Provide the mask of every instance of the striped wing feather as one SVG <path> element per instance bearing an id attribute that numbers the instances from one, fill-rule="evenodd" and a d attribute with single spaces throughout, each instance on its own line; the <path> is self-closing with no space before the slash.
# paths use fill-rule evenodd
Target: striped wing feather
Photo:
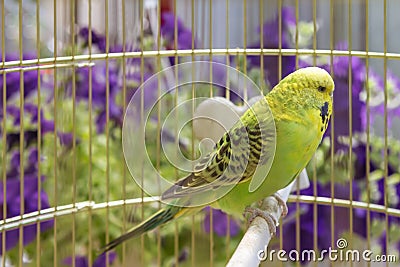
<path id="1" fill-rule="evenodd" d="M 176 182 L 176 183 L 162 194 L 162 199 L 167 199 L 178 198 L 193 194 L 202 193 L 210 189 L 214 190 L 222 186 L 231 186 L 239 182 L 244 182 L 250 180 L 254 171 L 255 167 L 258 163 L 259 157 L 261 153 L 261 137 L 260 130 L 257 124 L 247 126 L 239 122 L 234 125 L 230 131 L 224 134 L 216 145 L 214 151 L 210 153 L 201 160 L 199 164 L 194 167 L 194 172 Z"/>

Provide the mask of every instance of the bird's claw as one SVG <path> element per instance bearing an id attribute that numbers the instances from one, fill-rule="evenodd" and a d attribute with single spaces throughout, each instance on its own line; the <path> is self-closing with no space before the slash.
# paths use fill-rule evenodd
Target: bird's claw
<path id="1" fill-rule="evenodd" d="M 277 201 L 279 206 L 281 207 L 282 211 L 281 217 L 285 217 L 288 213 L 288 208 L 286 203 L 279 194 L 280 193 L 275 193 L 272 195 Z"/>
<path id="2" fill-rule="evenodd" d="M 276 234 L 277 222 L 275 218 L 276 217 L 273 217 L 269 211 L 266 211 L 259 208 L 250 207 L 246 207 L 245 211 L 244 212 L 244 216 L 246 216 L 246 214 L 251 214 L 248 218 L 248 224 L 250 225 L 256 217 L 260 217 L 264 219 L 266 222 L 270 231 L 271 235 L 275 235 Z M 279 206 L 282 210 L 282 212 L 281 216 L 283 217 L 287 215 L 288 211 L 288 209 L 286 203 L 279 194 L 280 193 L 276 193 L 272 195 L 276 200 Z M 258 205 L 262 206 L 263 202 L 262 200 Z"/>
<path id="3" fill-rule="evenodd" d="M 250 216 L 248 219 L 248 224 L 250 225 L 256 217 L 260 217 L 264 219 L 268 225 L 269 231 L 271 234 L 271 236 L 276 234 L 276 227 L 277 223 L 275 219 L 270 213 L 271 212 L 264 211 L 258 208 L 248 207 L 246 207 L 245 212 L 245 214 L 249 212 Z"/>

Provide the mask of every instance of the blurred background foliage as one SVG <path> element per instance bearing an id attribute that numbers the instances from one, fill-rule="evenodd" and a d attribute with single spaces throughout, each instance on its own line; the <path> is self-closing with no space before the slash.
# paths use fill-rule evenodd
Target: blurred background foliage
<path id="1" fill-rule="evenodd" d="M 122 152 L 121 132 L 124 110 L 130 98 L 143 82 L 165 67 L 192 59 L 177 56 L 159 60 L 155 58 L 124 58 L 105 61 L 98 60 L 69 68 L 35 71 L 14 71 L 2 76 L 0 105 L 2 162 L 0 172 L 3 176 L 1 204 L 3 219 L 51 207 L 89 200 L 98 203 L 126 198 L 140 198 L 143 194 L 126 169 Z M 266 56 L 235 55 L 226 58 L 216 57 L 202 59 L 226 62 L 244 72 L 265 92 L 269 91 L 281 78 L 299 67 L 317 65 L 333 73 L 336 86 L 334 101 L 335 115 L 317 153 L 307 168 L 311 181 L 310 188 L 300 191 L 301 195 L 314 195 L 356 200 L 384 205 L 386 197 L 388 207 L 400 209 L 400 135 L 400 81 L 396 66 L 387 70 L 387 74 L 376 64 L 367 65 L 365 60 L 354 56 Z M 121 266 L 123 262 L 142 264 L 159 262 L 164 266 L 189 266 L 192 260 L 210 265 L 210 228 L 213 229 L 214 259 L 215 265 L 222 265 L 234 250 L 245 230 L 245 223 L 236 218 L 232 219 L 218 210 L 213 210 L 212 228 L 210 224 L 210 209 L 206 208 L 201 214 L 164 227 L 126 245 L 127 254 L 123 255 L 121 246 L 107 256 L 96 253 L 105 243 L 158 209 L 159 203 L 83 212 L 46 221 L 23 228 L 23 248 L 19 247 L 19 229 L 3 232 L 7 262 L 17 263 L 21 248 L 25 254 L 25 264 L 35 266 L 37 256 L 44 267 L 56 261 L 60 265 L 90 266 L 105 266 L 107 261 L 113 266 Z M 30 33 L 36 26 L 35 1 L 24 1 L 22 60 L 35 59 L 39 49 L 41 57 L 63 55 L 165 49 L 188 49 L 204 47 L 210 35 L 198 28 L 193 30 L 189 19 L 175 15 L 163 0 L 160 12 L 160 30 L 151 22 L 158 19 L 156 9 L 150 4 L 144 6 L 144 21 L 142 34 L 138 26 L 139 16 L 130 16 L 125 24 L 133 23 L 127 36 L 130 42 L 124 43 L 112 30 L 108 39 L 96 22 L 90 31 L 86 22 L 75 25 L 75 44 L 65 45 L 58 42 L 71 38 L 71 34 L 58 28 L 60 41 L 55 43 L 47 24 L 40 25 L 43 40 L 37 48 L 34 34 Z M 281 233 L 283 249 L 326 249 L 338 238 L 351 236 L 360 244 L 369 240 L 373 252 L 400 254 L 399 218 L 388 215 L 387 222 L 384 214 L 355 208 L 334 207 L 334 226 L 331 222 L 332 210 L 330 206 L 318 205 L 316 214 L 312 204 L 301 203 L 298 207 L 295 203 L 289 205 L 290 214 L 284 219 Z M 262 25 L 258 22 L 249 31 L 247 48 L 296 48 L 312 48 L 329 29 L 330 22 L 322 3 L 317 18 L 316 33 L 312 19 L 298 18 L 292 1 L 286 1 L 281 10 L 275 5 L 265 5 L 266 13 Z M 2 55 L 5 61 L 18 60 L 18 36 L 12 34 L 18 27 L 18 2 L 6 1 L 7 26 L 2 25 L 8 39 Z M 188 127 L 177 136 L 173 132 L 167 133 L 173 143 L 177 138 L 185 156 L 195 155 L 191 131 Z M 158 120 L 155 115 L 148 125 L 149 136 L 154 137 L 147 147 L 149 155 L 157 155 Z M 153 162 L 164 176 L 175 180 L 179 174 L 162 155 Z M 349 42 L 346 35 L 335 35 L 334 49 L 347 51 L 360 41 Z M 166 110 L 171 109 L 177 101 L 189 99 L 192 92 L 181 92 L 176 100 L 172 94 L 167 97 Z M 252 95 L 239 89 L 229 99 L 236 104 L 241 105 L 240 97 Z M 157 98 L 157 84 L 145 92 L 144 102 Z M 127 0 L 126 9 L 137 15 L 139 7 Z M 231 31 L 230 47 L 244 38 Z M 210 95 L 209 85 L 196 91 L 196 96 Z M 212 96 L 226 96 L 224 89 L 213 87 Z M 271 244 L 272 248 L 280 248 L 278 237 Z M 191 250 L 193 236 L 195 241 L 196 252 L 194 257 Z M 216 69 L 212 76 L 223 80 Z M 213 34 L 225 35 L 229 33 L 214 30 Z M 43 9 L 51 7 L 47 1 L 43 1 Z M 299 221 L 300 234 L 296 236 L 296 225 Z M 62 14 L 57 18 L 68 21 L 68 17 Z M 19 189 L 23 180 L 23 198 Z M 239 5 L 234 0 L 231 9 Z M 349 218 L 352 211 L 352 226 Z M 159 33 L 161 43 L 157 43 Z"/>

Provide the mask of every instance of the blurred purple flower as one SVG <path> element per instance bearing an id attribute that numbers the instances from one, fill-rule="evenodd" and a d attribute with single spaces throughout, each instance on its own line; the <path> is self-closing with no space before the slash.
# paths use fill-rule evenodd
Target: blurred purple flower
<path id="1" fill-rule="evenodd" d="M 212 210 L 213 220 L 213 231 L 219 236 L 226 236 L 228 233 L 228 215 L 222 211 L 217 209 L 212 209 L 209 207 L 207 207 L 203 210 L 207 213 L 204 219 L 204 228 L 207 233 L 211 232 L 210 231 L 210 210 Z M 230 236 L 234 236 L 238 234 L 240 230 L 240 228 L 238 224 L 234 219 L 230 219 L 229 224 L 229 230 Z"/>
<path id="2" fill-rule="evenodd" d="M 106 40 L 105 36 L 98 33 L 94 30 L 92 28 L 91 33 L 92 41 L 92 45 L 97 46 L 98 48 L 101 52 L 105 52 L 106 50 Z M 89 40 L 89 34 L 90 32 L 88 27 L 83 27 L 79 32 L 79 36 L 83 38 L 84 40 L 84 46 L 88 46 Z"/>
<path id="3" fill-rule="evenodd" d="M 36 148 L 34 148 L 30 150 L 28 156 L 28 164 L 31 165 L 36 166 L 38 161 L 38 149 Z"/>
<path id="4" fill-rule="evenodd" d="M 164 38 L 169 39 L 169 41 L 174 40 L 175 24 L 177 27 L 177 34 L 179 35 L 181 32 L 186 30 L 184 25 L 181 19 L 180 18 L 175 16 L 174 13 L 170 12 L 163 12 L 161 16 L 161 32 L 164 36 Z"/>
<path id="5" fill-rule="evenodd" d="M 20 91 L 20 72 L 13 72 L 6 75 L 6 88 L 0 87 L 0 91 L 7 90 L 6 95 L 6 114 L 3 114 L 3 109 L 0 110 L 0 120 L 5 116 L 9 126 L 12 125 L 5 133 L 5 129 L 0 129 L 0 135 L 6 134 L 7 146 L 7 150 L 11 155 L 7 173 L 6 188 L 4 188 L 4 183 L 0 184 L 1 192 L 0 200 L 1 206 L 1 219 L 9 218 L 32 212 L 37 211 L 40 205 L 40 209 L 45 209 L 50 207 L 49 201 L 46 192 L 41 189 L 39 194 L 37 170 L 38 166 L 37 164 L 38 160 L 37 155 L 38 151 L 36 146 L 31 145 L 37 142 L 38 122 L 38 109 L 37 105 L 26 101 L 23 107 L 23 114 L 21 114 L 21 107 L 8 103 L 9 99 L 18 95 Z M 38 75 L 36 71 L 28 71 L 23 74 L 24 92 L 24 98 L 37 90 Z M 0 234 L 5 234 L 6 244 L 5 250 L 9 250 L 18 244 L 20 232 L 19 229 L 13 229 Z M 29 225 L 23 227 L 23 245 L 26 245 L 34 240 L 37 234 L 37 225 Z M 24 166 L 23 173 L 21 173 L 20 162 L 21 157 L 19 151 L 12 148 L 19 145 L 21 133 L 23 133 L 24 139 L 24 147 L 28 148 L 24 157 Z M 54 122 L 45 118 L 41 109 L 41 130 L 42 134 L 54 131 Z M 53 220 L 40 222 L 42 232 L 53 226 Z M 23 59 L 32 59 L 36 57 L 34 54 L 24 54 Z M 15 60 L 19 57 L 15 55 L 6 55 L 6 60 Z M 21 179 L 20 178 L 23 174 L 23 196 L 20 195 Z M 21 201 L 24 201 L 24 210 L 21 212 Z M 4 205 L 6 205 L 7 214 L 2 213 Z M 21 116 L 24 117 L 23 127 L 21 127 Z M 44 175 L 39 179 L 44 180 Z M 0 106 L 4 106 L 2 100 Z"/>
<path id="6" fill-rule="evenodd" d="M 3 211 L 3 206 L 7 204 L 7 214 L 1 214 L 1 219 L 10 218 L 21 214 L 20 206 L 21 202 L 20 190 L 21 182 L 19 179 L 13 178 L 15 179 L 7 179 L 6 185 L 6 189 L 3 188 L 3 183 L 0 184 L 1 192 L 0 200 L 1 208 L 1 212 Z M 24 185 L 24 193 L 23 197 L 24 203 L 24 213 L 30 213 L 38 210 L 38 204 L 40 201 L 41 209 L 45 209 L 50 207 L 48 197 L 45 191 L 41 189 L 40 199 L 39 201 L 38 186 L 38 179 L 36 175 L 28 175 L 24 177 L 23 187 Z M 23 227 L 23 244 L 26 245 L 33 241 L 36 237 L 37 233 L 37 226 L 35 224 Z M 14 229 L 12 230 L 6 231 L 6 251 L 17 245 L 19 241 L 19 229 Z M 42 233 L 53 226 L 53 220 L 48 220 L 40 223 Z M 6 193 L 6 202 L 4 202 L 4 196 Z M 2 244 L 0 244 L 0 252 L 2 249 Z M 2 233 L 0 233 L 0 238 L 2 238 Z M 43 182 L 44 177 L 40 178 Z"/>
<path id="7" fill-rule="evenodd" d="M 184 25 L 181 19 L 170 12 L 163 12 L 161 16 L 161 34 L 165 41 L 165 46 L 167 49 L 192 49 L 192 40 L 194 37 L 192 31 Z M 175 48 L 175 24 L 177 27 L 177 47 Z M 169 57 L 171 65 L 175 64 L 175 57 Z M 197 47 L 195 39 L 193 49 Z"/>
<path id="8" fill-rule="evenodd" d="M 0 95 L 3 96 L 3 90 L 6 89 L 6 101 L 15 95 L 19 94 L 20 90 L 20 83 L 21 71 L 11 72 L 6 74 L 6 88 L 3 88 L 3 82 L 0 83 Z M 38 74 L 36 70 L 30 71 L 23 71 L 23 83 L 24 97 L 26 97 L 32 93 L 36 91 L 38 82 Z M 19 60 L 19 54 L 5 54 L 5 61 L 10 61 Z M 35 53 L 24 53 L 23 56 L 23 60 L 33 59 L 37 58 Z M 0 80 L 3 81 L 3 75 L 5 74 L 0 74 Z M 1 99 L 0 103 L 0 107 L 4 106 L 3 105 L 3 101 Z"/>
<path id="9" fill-rule="evenodd" d="M 75 256 L 75 261 L 74 263 L 76 267 L 88 267 L 88 258 L 85 256 Z M 69 265 L 72 266 L 73 264 L 72 257 L 69 257 L 65 259 L 64 258 L 63 262 L 65 265 Z"/>
<path id="10" fill-rule="evenodd" d="M 102 253 L 102 254 L 98 256 L 95 260 L 92 265 L 92 267 L 106 267 L 107 265 L 107 258 L 106 253 Z M 89 264 L 87 256 L 77 255 L 74 262 L 75 263 L 75 267 L 89 267 Z M 108 252 L 108 264 L 110 265 L 115 261 L 116 257 L 117 256 L 115 252 Z M 73 261 L 72 257 L 69 257 L 65 259 L 64 258 L 63 263 L 66 265 L 72 266 L 73 265 Z"/>
<path id="11" fill-rule="evenodd" d="M 178 45 L 177 49 L 192 49 L 192 40 L 193 36 L 191 31 L 189 28 L 185 27 L 181 19 L 170 12 L 163 12 L 161 20 L 161 33 L 166 41 L 166 46 L 169 50 L 174 48 L 175 26 L 175 21 L 177 24 L 177 41 Z"/>
<path id="12" fill-rule="evenodd" d="M 158 82 L 161 86 L 167 82 L 163 78 L 159 76 L 151 78 L 154 75 L 150 72 L 143 72 L 143 78 L 141 76 L 140 69 L 137 69 L 137 71 L 127 74 L 127 93 L 126 100 L 128 105 L 132 98 L 135 94 L 139 94 L 135 98 L 135 102 L 143 97 L 144 110 L 147 110 L 157 103 L 158 97 Z M 137 102 L 139 108 L 141 106 L 140 102 Z M 142 78 L 144 83 L 141 83 Z"/>
<path id="13" fill-rule="evenodd" d="M 105 35 L 103 35 L 92 29 L 91 33 L 92 35 L 92 46 L 94 46 L 98 48 L 100 52 L 106 53 L 106 39 Z M 78 34 L 84 41 L 83 46 L 87 47 L 89 43 L 89 34 L 90 32 L 88 27 L 85 27 L 81 28 Z M 109 46 L 109 50 L 108 52 L 112 53 L 116 52 L 120 52 L 124 51 L 122 45 L 111 45 Z"/>
<path id="14" fill-rule="evenodd" d="M 20 124 L 20 108 L 16 106 L 12 105 L 6 107 L 6 114 L 7 114 L 13 118 L 13 125 L 15 126 L 19 126 Z M 3 117 L 3 115 L 1 114 L 2 116 L 0 117 Z"/>
<path id="15" fill-rule="evenodd" d="M 178 49 L 191 49 L 192 47 L 192 41 L 193 35 L 191 31 L 187 30 L 185 31 L 184 31 L 179 34 L 177 44 L 178 42 Z"/>
<path id="16" fill-rule="evenodd" d="M 275 18 L 271 20 L 264 23 L 262 28 L 264 45 L 270 46 L 268 45 L 279 46 L 279 24 L 281 19 L 282 32 L 281 36 L 282 38 L 281 43 L 282 41 L 282 48 L 289 48 L 292 44 L 289 33 L 290 27 L 296 27 L 296 21 L 295 8 L 292 6 L 286 6 L 281 8 L 281 17 L 280 19 L 278 13 Z"/>
<path id="17" fill-rule="evenodd" d="M 80 68 L 76 70 L 77 79 L 76 86 L 76 96 L 78 100 L 85 99 L 83 100 L 88 100 L 89 96 L 89 68 L 92 68 L 92 95 L 93 105 L 98 106 L 104 105 L 106 98 L 106 88 L 107 83 L 106 78 L 107 70 L 105 62 L 99 62 L 92 67 L 86 67 Z M 115 95 L 118 91 L 120 89 L 118 85 L 118 69 L 114 61 L 110 61 L 108 71 L 108 79 L 109 93 L 110 97 Z"/>
<path id="18" fill-rule="evenodd" d="M 59 132 L 57 135 L 60 141 L 60 144 L 63 146 L 69 147 L 72 146 L 73 139 L 73 135 L 74 134 L 70 133 Z"/>
<path id="19" fill-rule="evenodd" d="M 387 239 L 388 237 L 388 241 L 390 245 L 390 235 L 387 237 L 387 230 L 385 229 L 378 240 L 379 243 L 382 250 L 381 253 L 383 254 L 387 254 L 386 237 Z"/>
<path id="20" fill-rule="evenodd" d="M 108 67 L 108 88 L 106 79 L 107 69 L 105 62 L 98 63 L 92 67 L 92 100 L 93 106 L 98 112 L 96 120 L 97 132 L 104 132 L 106 121 L 106 103 L 107 91 L 108 89 L 109 102 L 108 108 L 110 121 L 114 121 L 118 125 L 122 126 L 122 118 L 123 114 L 122 107 L 117 105 L 115 99 L 117 95 L 121 90 L 121 86 L 119 84 L 119 79 L 118 75 L 119 69 L 115 61 L 110 61 Z M 76 99 L 79 101 L 89 101 L 89 67 L 77 69 L 76 73 L 77 77 L 76 86 Z M 70 83 L 68 91 L 71 95 L 72 90 L 72 86 Z"/>
<path id="21" fill-rule="evenodd" d="M 24 106 L 24 125 L 36 126 L 36 125 L 38 121 L 38 108 L 35 104 L 29 103 L 25 103 Z M 16 126 L 20 126 L 20 118 L 21 120 L 20 108 L 19 106 L 11 105 L 7 105 L 6 109 L 6 113 L 8 117 L 9 116 L 13 118 L 13 125 Z M 42 129 L 43 133 L 46 133 L 54 130 L 54 127 L 52 123 L 44 118 L 43 110 L 42 109 L 40 115 L 41 113 Z M 2 118 L 3 114 L 0 114 L 0 118 Z M 26 119 L 29 118 L 29 120 Z"/>
<path id="22" fill-rule="evenodd" d="M 117 105 L 113 99 L 109 99 L 109 120 L 112 121 L 116 122 L 117 125 L 122 126 L 123 122 L 123 113 L 122 108 Z M 96 128 L 98 133 L 104 132 L 107 121 L 107 115 L 105 110 L 104 110 L 97 116 L 96 123 Z"/>
<path id="23" fill-rule="evenodd" d="M 7 173 L 7 177 L 12 178 L 18 179 L 19 178 L 20 170 L 20 156 L 19 149 L 18 151 L 14 151 L 11 155 L 10 160 L 10 164 L 9 169 Z"/>
<path id="24" fill-rule="evenodd" d="M 335 150 L 348 147 L 338 143 L 337 138 L 339 136 L 349 136 L 349 80 L 349 68 L 351 68 L 351 84 L 352 118 L 352 132 L 363 132 L 362 121 L 362 111 L 365 104 L 360 98 L 360 94 L 363 90 L 366 77 L 365 70 L 365 66 L 362 60 L 358 57 L 340 56 L 335 56 L 333 59 L 333 68 L 335 87 L 333 106 L 335 114 L 334 122 L 335 128 Z M 337 47 L 338 50 L 347 50 L 347 46 L 344 44 L 339 44 Z M 319 67 L 321 67 L 330 72 L 330 65 L 324 65 Z M 326 136 L 330 136 L 330 126 L 326 132 Z"/>
<path id="25" fill-rule="evenodd" d="M 178 257 L 177 261 L 178 263 L 182 263 L 188 260 L 190 253 L 189 254 L 189 249 L 186 247 L 182 249 Z M 177 266 L 176 262 L 173 266 Z"/>
<path id="26" fill-rule="evenodd" d="M 17 129 L 11 129 L 7 131 L 7 150 L 11 150 L 13 146 L 18 146 L 20 141 L 20 132 L 24 130 L 24 146 L 28 147 L 37 141 L 38 115 L 38 109 L 36 105 L 29 103 L 25 103 L 24 108 L 24 119 L 25 117 L 24 125 L 26 128 L 25 130 L 20 128 L 20 122 L 21 116 L 19 107 L 14 105 L 7 105 L 6 110 L 6 115 L 8 119 L 12 119 L 13 123 L 13 126 L 17 127 Z M 54 121 L 44 118 L 43 110 L 41 110 L 41 133 L 42 135 L 50 132 L 54 132 Z M 0 111 L 0 119 L 4 116 Z M 2 133 L 3 129 L 0 129 L 0 134 Z M 31 118 L 28 121 L 27 118 Z"/>
<path id="27" fill-rule="evenodd" d="M 289 31 L 291 27 L 296 27 L 295 14 L 295 9 L 291 6 L 286 6 L 281 9 L 281 17 L 282 33 L 281 48 L 285 49 L 290 48 L 293 46 L 291 41 Z M 277 14 L 276 17 L 269 21 L 265 22 L 262 28 L 263 36 L 263 48 L 274 49 L 279 48 L 279 17 Z M 272 89 L 279 81 L 279 56 L 264 56 L 264 77 L 269 83 Z M 295 64 L 296 56 L 282 56 L 282 77 L 286 76 L 295 70 Z M 261 60 L 260 56 L 247 56 L 247 60 L 249 69 L 256 67 L 261 67 Z M 258 41 L 253 44 L 249 44 L 248 48 L 260 48 L 261 41 Z"/>
<path id="28" fill-rule="evenodd" d="M 122 127 L 123 113 L 122 105 L 118 104 L 116 97 L 122 91 L 121 66 L 117 61 L 110 61 L 107 68 L 105 62 L 99 62 L 94 65 L 91 71 L 92 87 L 92 101 L 96 114 L 95 122 L 98 133 L 104 132 L 107 119 L 107 110 L 109 117 L 109 121 L 115 124 Z M 141 72 L 144 75 L 143 82 L 153 75 L 154 71 L 154 67 L 150 59 L 143 59 L 145 64 L 141 65 L 141 59 L 137 58 L 128 58 L 126 64 L 126 75 L 125 75 L 127 90 L 127 101 L 129 101 L 134 93 L 141 84 Z M 89 101 L 89 67 L 76 69 L 76 99 L 79 101 Z M 105 37 L 97 32 L 92 31 L 92 43 L 98 46 L 101 51 L 105 51 Z M 145 103 L 147 103 L 155 98 L 157 86 L 152 86 L 152 88 L 146 88 L 145 97 Z M 87 42 L 89 31 L 87 27 L 81 29 L 80 36 Z M 115 51 L 122 51 L 122 46 L 114 46 L 110 48 L 110 52 Z M 107 88 L 109 91 L 109 105 L 106 107 Z M 70 84 L 67 90 L 70 96 L 72 93 L 72 85 Z M 171 24 L 163 28 L 167 33 Z M 106 78 L 107 70 L 108 72 L 108 85 Z"/>
<path id="29" fill-rule="evenodd" d="M 24 175 L 27 176 L 36 175 L 37 173 L 37 166 L 38 160 L 37 156 L 38 151 L 36 147 L 34 147 L 24 153 L 28 154 L 27 160 L 24 164 Z M 9 170 L 8 170 L 7 174 L 7 178 L 10 179 L 19 179 L 20 173 L 20 154 L 19 150 L 16 150 L 11 153 Z"/>

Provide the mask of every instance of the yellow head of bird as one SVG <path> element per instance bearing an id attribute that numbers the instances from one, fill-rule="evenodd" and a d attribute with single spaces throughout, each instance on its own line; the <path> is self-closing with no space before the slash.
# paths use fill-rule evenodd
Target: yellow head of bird
<path id="1" fill-rule="evenodd" d="M 290 101 L 294 99 L 298 104 L 304 108 L 319 108 L 327 102 L 331 107 L 334 88 L 334 81 L 327 71 L 318 67 L 307 67 L 299 69 L 285 77 L 278 86 L 281 93 L 287 97 L 291 95 L 294 96 Z"/>
<path id="2" fill-rule="evenodd" d="M 332 97 L 334 89 L 334 83 L 332 78 L 329 73 L 325 70 L 321 68 L 317 67 L 307 67 L 299 69 L 287 76 L 284 80 L 290 80 L 297 84 L 298 88 L 305 89 L 313 89 L 320 94 Z"/>

